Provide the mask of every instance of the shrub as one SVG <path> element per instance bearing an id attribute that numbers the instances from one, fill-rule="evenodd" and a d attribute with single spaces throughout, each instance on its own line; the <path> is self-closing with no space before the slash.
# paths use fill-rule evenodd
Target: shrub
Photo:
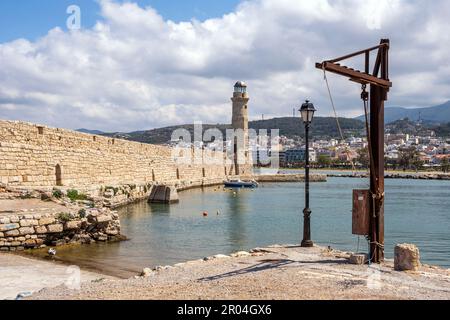
<path id="1" fill-rule="evenodd" d="M 67 196 L 70 200 L 74 201 L 79 200 L 86 200 L 87 198 L 87 196 L 81 193 L 80 193 L 76 190 L 72 189 L 67 191 Z"/>
<path id="2" fill-rule="evenodd" d="M 53 197 L 58 198 L 58 199 L 62 198 L 63 194 L 61 190 L 57 189 L 56 188 L 53 192 Z"/>
<path id="3" fill-rule="evenodd" d="M 80 209 L 78 213 L 80 217 L 81 218 L 85 218 L 86 216 L 86 210 L 84 209 Z"/>
<path id="4" fill-rule="evenodd" d="M 59 214 L 58 217 L 57 217 L 60 222 L 67 222 L 71 220 L 70 214 L 68 213 L 63 213 L 63 212 Z"/>

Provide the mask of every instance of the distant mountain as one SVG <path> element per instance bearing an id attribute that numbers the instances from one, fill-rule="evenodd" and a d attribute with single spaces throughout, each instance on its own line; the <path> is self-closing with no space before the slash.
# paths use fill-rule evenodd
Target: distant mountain
<path id="1" fill-rule="evenodd" d="M 413 135 L 428 136 L 432 134 L 430 133 L 436 129 L 436 125 L 432 125 L 422 122 L 412 121 L 407 118 L 398 120 L 385 125 L 385 133 L 398 134 L 408 134 Z"/>
<path id="2" fill-rule="evenodd" d="M 171 141 L 172 133 L 177 129 L 187 129 L 193 138 L 194 129 L 194 125 L 179 125 L 143 131 L 138 131 L 127 133 L 102 133 L 102 135 L 145 143 L 158 144 L 163 144 Z M 279 134 L 291 138 L 304 136 L 304 126 L 300 118 L 286 117 L 282 118 L 276 118 L 267 120 L 249 121 L 249 128 L 258 130 L 263 129 L 268 130 L 269 135 L 271 129 L 279 129 Z M 311 131 L 315 138 L 339 138 L 339 133 L 335 118 L 329 117 L 316 117 L 313 122 Z M 359 135 L 364 132 L 364 123 L 358 119 L 338 118 L 345 137 L 353 135 Z M 232 125 L 218 124 L 214 125 L 208 124 L 202 126 L 203 131 L 213 128 L 218 128 L 226 139 L 226 129 L 230 129 Z"/>
<path id="3" fill-rule="evenodd" d="M 104 133 L 104 132 L 97 130 L 92 130 L 81 128 L 83 129 L 77 129 L 76 131 L 78 132 L 90 134 L 97 135 L 103 135 Z"/>
<path id="4" fill-rule="evenodd" d="M 419 119 L 425 122 L 429 122 L 437 124 L 442 123 L 446 123 L 450 122 L 450 101 L 445 102 L 447 103 L 431 107 L 419 108 L 415 108 L 411 109 L 399 107 L 385 107 L 385 123 L 389 123 L 398 120 L 407 118 L 412 121 L 418 121 Z M 355 118 L 359 120 L 364 121 L 365 117 L 363 115 Z"/>

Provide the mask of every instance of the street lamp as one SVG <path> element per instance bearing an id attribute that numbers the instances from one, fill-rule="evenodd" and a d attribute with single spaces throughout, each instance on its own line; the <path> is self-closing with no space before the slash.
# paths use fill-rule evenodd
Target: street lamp
<path id="1" fill-rule="evenodd" d="M 303 121 L 305 126 L 305 207 L 303 211 L 304 215 L 304 222 L 303 239 L 301 245 L 303 247 L 313 247 L 313 243 L 311 239 L 311 235 L 310 222 L 311 211 L 309 207 L 309 129 L 313 119 L 314 115 L 315 109 L 313 104 L 306 100 L 299 110 Z"/>

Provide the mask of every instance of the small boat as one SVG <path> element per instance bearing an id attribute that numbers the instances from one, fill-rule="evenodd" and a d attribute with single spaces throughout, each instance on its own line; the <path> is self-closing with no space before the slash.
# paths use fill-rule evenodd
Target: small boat
<path id="1" fill-rule="evenodd" d="M 256 188 L 258 187 L 258 183 L 257 182 L 253 180 L 249 181 L 243 181 L 239 179 L 235 180 L 230 180 L 224 181 L 224 186 L 227 188 Z"/>

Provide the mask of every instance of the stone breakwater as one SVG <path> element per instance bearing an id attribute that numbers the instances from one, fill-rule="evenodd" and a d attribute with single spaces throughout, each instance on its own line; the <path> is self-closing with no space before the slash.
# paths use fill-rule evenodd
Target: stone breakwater
<path id="1" fill-rule="evenodd" d="M 406 173 L 385 173 L 385 179 L 400 179 L 423 180 L 450 180 L 450 174 L 446 173 L 410 173 L 412 174 Z M 358 173 L 354 174 L 348 173 L 337 174 L 327 174 L 328 177 L 335 177 L 358 178 L 367 178 L 370 176 L 366 173 Z"/>

